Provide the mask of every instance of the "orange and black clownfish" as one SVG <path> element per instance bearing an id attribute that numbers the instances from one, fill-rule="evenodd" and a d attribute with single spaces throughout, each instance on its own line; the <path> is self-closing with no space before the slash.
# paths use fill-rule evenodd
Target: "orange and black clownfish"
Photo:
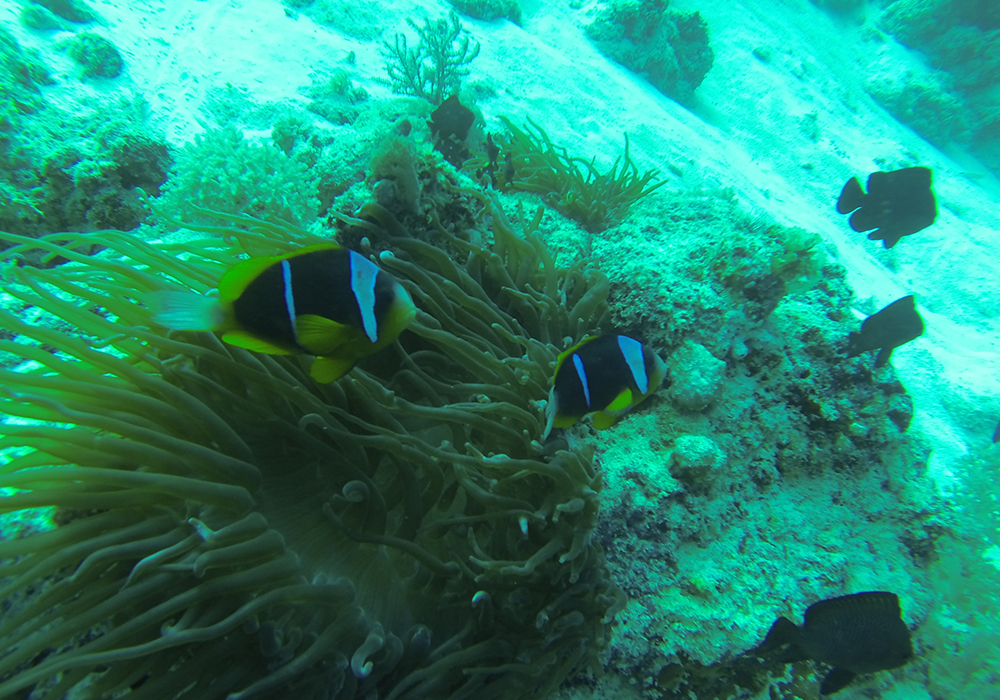
<path id="1" fill-rule="evenodd" d="M 240 262 L 225 273 L 219 282 L 217 295 L 203 295 L 186 292 L 160 291 L 145 295 L 144 300 L 153 311 L 153 322 L 174 330 L 221 331 L 224 342 L 264 354 L 315 354 L 310 373 L 314 380 L 324 383 L 335 381 L 348 372 L 358 360 L 392 343 L 414 318 L 417 311 L 408 293 L 393 277 L 360 254 L 330 243 L 313 245 L 285 255 L 253 258 Z"/>
<path id="2" fill-rule="evenodd" d="M 602 430 L 609 428 L 622 416 L 654 392 L 660 386 L 667 372 L 664 362 L 657 354 L 635 339 L 620 335 L 606 335 L 587 339 L 562 352 L 558 358 L 546 410 L 547 421 L 542 440 L 546 439 L 553 428 L 568 428 L 587 415 L 593 413 L 592 423 L 595 429 Z"/>

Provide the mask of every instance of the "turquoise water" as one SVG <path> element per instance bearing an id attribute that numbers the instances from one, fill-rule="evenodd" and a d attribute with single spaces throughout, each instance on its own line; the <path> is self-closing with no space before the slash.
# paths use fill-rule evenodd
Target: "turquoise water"
<path id="1" fill-rule="evenodd" d="M 126 3 L 91 0 L 0 2 L 0 228 L 4 259 L 0 313 L 0 468 L 5 540 L 0 546 L 0 697 L 299 698 L 815 698 L 831 667 L 858 671 L 837 698 L 1000 698 L 995 609 L 1000 330 L 995 310 L 999 142 L 995 131 L 998 11 L 989 3 L 955 0 L 705 0 L 580 2 L 564 0 L 253 0 Z M 869 646 L 891 627 L 892 610 L 843 606 L 822 626 L 818 612 L 802 628 L 803 660 L 753 652 L 780 615 L 799 625 L 816 602 L 873 590 L 896 594 L 914 655 L 900 666 Z M 303 248 L 337 244 L 376 264 L 387 286 L 366 296 L 356 275 L 302 272 Z M 870 217 L 886 228 L 920 219 L 890 248 L 836 206 L 851 177 L 867 189 Z M 930 190 L 907 180 L 883 199 L 870 173 L 930 169 Z M 579 342 L 614 334 L 633 339 L 595 359 Z M 150 293 L 168 291 L 192 305 L 169 317 Z M 573 412 L 570 391 L 617 400 Z M 250 294 L 267 263 L 281 285 Z M 911 316 L 876 313 L 910 294 Z M 856 635 L 838 647 L 833 620 Z M 829 646 L 869 662 L 835 661 Z"/>

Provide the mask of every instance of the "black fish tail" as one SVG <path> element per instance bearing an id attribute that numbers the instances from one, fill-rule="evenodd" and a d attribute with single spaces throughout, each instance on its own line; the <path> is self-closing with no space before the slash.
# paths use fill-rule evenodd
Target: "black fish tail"
<path id="1" fill-rule="evenodd" d="M 882 240 L 885 249 L 889 249 L 899 242 L 901 235 L 894 233 L 887 233 L 884 228 L 873 232 L 868 235 L 868 240 Z"/>
<path id="2" fill-rule="evenodd" d="M 767 652 L 780 647 L 786 644 L 793 643 L 799 639 L 800 631 L 797 625 L 787 618 L 781 616 L 773 623 L 764 640 L 754 651 L 759 654 Z"/>
<path id="3" fill-rule="evenodd" d="M 875 368 L 880 368 L 888 363 L 894 348 L 892 347 L 883 347 L 876 356 Z"/>
<path id="4" fill-rule="evenodd" d="M 859 182 L 856 177 L 851 177 L 844 186 L 840 195 L 837 201 L 837 211 L 841 214 L 846 214 L 862 206 L 863 204 L 865 195 Z"/>
<path id="5" fill-rule="evenodd" d="M 992 438 L 992 442 L 995 444 L 1000 441 L 1000 424 L 999 422 L 993 434 Z"/>
<path id="6" fill-rule="evenodd" d="M 845 687 L 853 681 L 857 674 L 842 668 L 833 668 L 824 678 L 821 684 L 820 691 L 820 695 L 832 695 Z"/>

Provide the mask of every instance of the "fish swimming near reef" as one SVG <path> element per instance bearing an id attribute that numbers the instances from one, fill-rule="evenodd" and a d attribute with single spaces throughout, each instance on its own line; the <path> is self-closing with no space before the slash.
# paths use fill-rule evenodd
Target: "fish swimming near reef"
<path id="1" fill-rule="evenodd" d="M 174 330 L 221 331 L 224 342 L 260 353 L 282 355 L 301 353 L 316 355 L 309 374 L 318 382 L 329 383 L 343 376 L 361 359 L 392 343 L 415 318 L 416 309 L 408 293 L 393 277 L 359 253 L 331 243 L 309 246 L 294 252 L 278 256 L 253 258 L 237 263 L 220 278 L 217 295 L 203 295 L 187 292 L 161 291 L 148 293 L 143 300 L 153 311 L 153 322 Z"/>
<path id="2" fill-rule="evenodd" d="M 868 351 L 879 349 L 875 364 L 876 369 L 884 366 L 889 360 L 894 349 L 920 336 L 924 329 L 923 321 L 916 309 L 914 295 L 908 295 L 895 301 L 863 321 L 860 332 L 849 333 L 847 355 L 853 357 Z"/>
<path id="3" fill-rule="evenodd" d="M 935 197 L 932 190 L 932 170 L 924 167 L 913 167 L 887 172 L 879 171 L 869 175 L 866 194 L 863 190 L 857 178 L 853 177 L 845 184 L 837 201 L 837 212 L 843 214 L 852 213 L 849 222 L 853 230 L 861 232 L 876 229 L 867 236 L 871 240 L 882 240 L 885 248 L 892 248 L 902 237 L 916 233 L 932 224 L 935 220 L 937 212 Z"/>
<path id="4" fill-rule="evenodd" d="M 910 632 L 902 618 L 897 594 L 888 592 L 863 592 L 820 601 L 808 607 L 804 616 L 804 624 L 800 627 L 787 618 L 781 617 L 773 624 L 763 642 L 753 652 L 760 656 L 780 647 L 785 647 L 777 660 L 784 663 L 807 660 L 819 661 L 832 667 L 821 683 L 820 695 L 830 695 L 844 688 L 858 675 L 902 667 L 913 655 Z"/>
<path id="5" fill-rule="evenodd" d="M 593 413 L 592 425 L 599 430 L 607 429 L 626 413 L 654 392 L 660 386 L 667 372 L 665 363 L 657 354 L 637 340 L 621 335 L 606 335 L 586 339 L 559 354 L 546 409 L 547 421 L 542 440 L 546 439 L 553 428 L 568 428 L 587 415 Z"/>

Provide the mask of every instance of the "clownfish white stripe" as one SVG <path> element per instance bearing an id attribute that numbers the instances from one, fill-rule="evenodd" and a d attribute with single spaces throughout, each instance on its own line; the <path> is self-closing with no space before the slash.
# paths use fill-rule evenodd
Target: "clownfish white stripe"
<path id="1" fill-rule="evenodd" d="M 350 263 L 350 284 L 361 314 L 363 329 L 370 342 L 376 343 L 378 339 L 377 322 L 375 316 L 375 288 L 376 278 L 379 272 L 379 268 L 358 253 L 350 251 L 349 259 Z"/>
<path id="2" fill-rule="evenodd" d="M 631 372 L 636 385 L 641 394 L 646 394 L 648 390 L 648 376 L 646 370 L 642 344 L 637 340 L 624 336 L 618 335 L 618 342 L 619 347 Z"/>
<path id="3" fill-rule="evenodd" d="M 284 291 L 284 299 L 289 320 L 291 325 L 292 333 L 294 334 L 296 343 L 298 342 L 296 326 L 296 320 L 297 318 L 295 308 L 290 265 L 287 259 L 283 259 L 281 263 L 282 279 Z"/>
<path id="4" fill-rule="evenodd" d="M 582 360 L 578 354 L 574 353 L 572 358 L 575 369 L 582 386 L 587 407 L 591 406 L 590 392 L 585 369 Z"/>

